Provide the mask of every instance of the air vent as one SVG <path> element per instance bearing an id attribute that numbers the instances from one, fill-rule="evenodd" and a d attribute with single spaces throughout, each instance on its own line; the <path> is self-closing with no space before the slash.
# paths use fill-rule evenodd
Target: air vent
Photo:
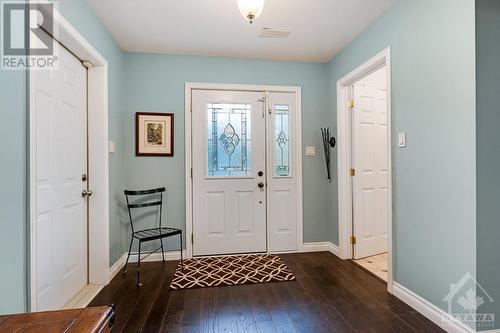
<path id="1" fill-rule="evenodd" d="M 280 38 L 284 39 L 287 38 L 290 33 L 290 31 L 278 30 L 271 28 L 263 28 L 260 34 L 260 37 L 271 38 Z"/>

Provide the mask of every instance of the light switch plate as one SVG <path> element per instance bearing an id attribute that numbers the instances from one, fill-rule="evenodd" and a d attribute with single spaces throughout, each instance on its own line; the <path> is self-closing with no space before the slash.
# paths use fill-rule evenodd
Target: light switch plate
<path id="1" fill-rule="evenodd" d="M 400 132 L 398 136 L 398 144 L 399 148 L 405 148 L 407 146 L 406 139 L 406 133 L 404 132 Z"/>
<path id="2" fill-rule="evenodd" d="M 116 149 L 115 148 L 115 143 L 113 141 L 109 141 L 108 145 L 109 153 L 115 153 Z"/>
<path id="3" fill-rule="evenodd" d="M 312 157 L 316 155 L 316 151 L 315 146 L 306 146 L 306 156 L 310 156 Z"/>

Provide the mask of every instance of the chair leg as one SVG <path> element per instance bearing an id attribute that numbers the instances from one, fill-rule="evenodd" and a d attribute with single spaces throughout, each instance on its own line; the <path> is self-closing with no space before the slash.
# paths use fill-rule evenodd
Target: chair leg
<path id="1" fill-rule="evenodd" d="M 140 282 L 140 272 L 141 254 L 141 242 L 139 239 L 138 253 L 137 270 L 137 284 L 135 284 L 139 287 L 143 286 L 142 285 Z"/>
<path id="2" fill-rule="evenodd" d="M 180 234 L 179 233 L 180 247 L 180 251 L 181 263 L 181 267 L 182 271 L 184 269 L 183 258 L 183 252 L 182 235 L 182 230 Z"/>
<path id="3" fill-rule="evenodd" d="M 129 259 L 132 246 L 134 237 L 131 237 L 130 246 L 129 244 L 129 249 L 126 262 L 122 273 L 124 274 L 127 273 L 127 266 Z"/>
<path id="4" fill-rule="evenodd" d="M 164 251 L 163 243 L 163 239 L 161 237 L 160 240 L 161 244 L 162 256 L 162 261 L 165 262 Z"/>

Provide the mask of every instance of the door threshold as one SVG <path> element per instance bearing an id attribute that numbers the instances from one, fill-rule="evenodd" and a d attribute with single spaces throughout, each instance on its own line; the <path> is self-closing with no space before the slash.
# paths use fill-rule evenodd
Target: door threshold
<path id="1" fill-rule="evenodd" d="M 383 252 L 382 254 L 371 256 L 365 258 L 355 259 L 350 259 L 351 262 L 382 281 L 387 283 L 388 277 L 388 271 L 387 254 Z"/>
<path id="2" fill-rule="evenodd" d="M 92 284 L 88 284 L 84 287 L 71 299 L 61 308 L 64 310 L 68 309 L 72 309 L 85 308 L 91 302 L 104 287 L 104 285 Z"/>

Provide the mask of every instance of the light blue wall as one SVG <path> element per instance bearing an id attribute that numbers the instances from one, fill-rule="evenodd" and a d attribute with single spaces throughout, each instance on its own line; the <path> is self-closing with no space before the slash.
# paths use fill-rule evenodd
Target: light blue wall
<path id="1" fill-rule="evenodd" d="M 475 130 L 475 35 L 474 0 L 399 0 L 386 14 L 339 54 L 330 65 L 332 104 L 336 98 L 335 84 L 337 80 L 387 47 L 392 47 L 392 105 L 393 139 L 400 132 L 407 132 L 408 148 L 398 150 L 395 139 L 393 145 L 393 208 L 395 252 L 395 281 L 440 307 L 444 309 L 443 299 L 448 292 L 451 283 L 455 283 L 467 272 L 476 274 L 476 235 Z M 331 190 L 336 192 L 336 183 Z M 337 113 L 332 112 L 333 120 Z"/>
<path id="2" fill-rule="evenodd" d="M 329 219 L 328 210 L 331 202 L 325 173 L 324 158 L 321 153 L 321 141 L 320 126 L 334 126 L 334 122 L 324 122 L 331 110 L 327 96 L 327 65 L 295 62 L 282 62 L 206 57 L 136 54 L 126 54 L 126 104 L 123 126 L 124 166 L 126 174 L 126 185 L 131 188 L 142 188 L 161 185 L 167 186 L 167 223 L 185 229 L 185 209 L 184 88 L 185 82 L 198 82 L 285 85 L 302 86 L 303 146 L 315 145 L 318 153 L 316 157 L 303 157 L 304 209 L 304 241 L 333 241 L 332 223 Z M 134 114 L 140 111 L 175 112 L 175 157 L 169 158 L 135 157 L 135 141 Z"/>
<path id="3" fill-rule="evenodd" d="M 122 189 L 163 185 L 168 186 L 167 207 L 167 223 L 184 228 L 184 81 L 232 83 L 295 85 L 303 87 L 303 146 L 316 145 L 317 157 L 303 158 L 304 174 L 304 241 L 338 241 L 337 206 L 337 182 L 326 183 L 319 127 L 336 125 L 336 80 L 388 46 L 392 46 L 393 66 L 393 135 L 400 131 L 408 132 L 408 148 L 403 150 L 394 149 L 394 173 L 395 273 L 396 281 L 439 306 L 444 307 L 443 299 L 451 282 L 455 282 L 466 272 L 476 273 L 475 141 L 474 0 L 399 0 L 393 8 L 335 58 L 329 65 L 292 62 L 280 62 L 203 57 L 133 54 L 123 53 L 83 0 L 60 0 L 62 14 L 83 33 L 109 61 L 109 105 L 110 139 L 117 143 L 117 153 L 110 156 L 110 209 L 111 264 L 126 250 L 128 238 L 128 222 L 123 214 Z M 25 309 L 25 247 L 26 217 L 25 212 L 26 132 L 25 73 L 0 71 L 1 143 L 2 164 L 0 195 L 0 252 L 5 257 L 0 278 L 0 313 L 21 311 Z M 139 111 L 175 112 L 176 117 L 175 158 L 136 157 L 134 150 L 134 114 Z"/>
<path id="4" fill-rule="evenodd" d="M 500 0 L 476 0 L 476 38 L 477 60 L 477 121 L 476 125 L 477 133 L 477 216 L 477 234 L 478 256 L 477 268 L 478 274 L 478 281 L 496 302 L 492 303 L 487 302 L 478 309 L 481 313 L 494 313 L 497 319 L 496 328 L 500 328 L 500 274 L 499 247 L 500 225 L 499 221 L 500 213 L 500 178 L 498 174 L 500 167 L 500 131 L 498 127 L 500 123 L 500 110 L 498 99 L 500 88 Z"/>
<path id="5" fill-rule="evenodd" d="M 0 249 L 3 259 L 0 276 L 0 313 L 20 312 L 26 310 L 26 267 L 27 263 L 26 250 L 27 246 L 26 237 L 27 226 L 26 203 L 26 156 L 27 152 L 26 145 L 27 134 L 26 129 L 26 73 L 22 71 L 8 71 L 0 70 L 0 140 L 0 152 L 2 159 L 0 178 Z M 122 70 L 124 55 L 111 36 L 87 5 L 84 0 L 59 0 L 61 14 L 80 31 L 109 62 L 109 133 L 112 140 L 121 141 L 122 85 L 123 81 Z M 110 156 L 110 217 L 111 261 L 113 262 L 123 253 L 118 216 L 117 193 L 122 183 L 122 169 L 120 168 L 121 150 Z"/>
<path id="6" fill-rule="evenodd" d="M 26 212 L 25 214 L 26 203 L 25 199 L 26 193 L 26 169 L 25 165 L 26 157 L 26 115 L 25 111 L 26 89 L 26 73 L 15 71 L 6 71 L 0 70 L 0 154 L 1 158 L 0 171 L 0 252 L 3 258 L 3 266 L 0 270 L 0 313 L 23 310 L 25 303 L 25 274 L 26 270 L 25 266 Z"/>

